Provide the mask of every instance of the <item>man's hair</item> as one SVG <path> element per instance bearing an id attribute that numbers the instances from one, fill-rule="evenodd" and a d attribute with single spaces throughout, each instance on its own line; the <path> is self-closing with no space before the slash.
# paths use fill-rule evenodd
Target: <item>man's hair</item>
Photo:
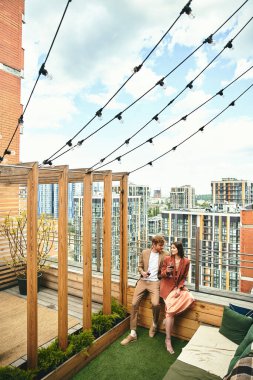
<path id="1" fill-rule="evenodd" d="M 161 235 L 156 235 L 152 237 L 152 244 L 165 244 L 165 240 L 163 236 Z"/>

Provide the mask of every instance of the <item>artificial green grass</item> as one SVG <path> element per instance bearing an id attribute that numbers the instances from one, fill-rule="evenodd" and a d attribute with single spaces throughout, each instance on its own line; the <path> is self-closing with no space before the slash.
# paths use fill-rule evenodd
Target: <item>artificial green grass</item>
<path id="1" fill-rule="evenodd" d="M 129 334 L 129 331 L 117 340 L 98 356 L 89 363 L 86 367 L 73 377 L 73 380 L 79 380 L 83 379 L 88 380 L 141 380 L 160 380 L 164 377 L 170 366 L 176 359 L 187 342 L 172 337 L 172 345 L 176 354 L 170 355 L 165 348 L 165 334 L 160 333 L 156 334 L 154 338 L 150 338 L 148 334 L 148 329 L 138 327 L 137 333 L 138 337 L 138 342 L 130 343 L 126 346 L 120 346 L 121 340 Z"/>

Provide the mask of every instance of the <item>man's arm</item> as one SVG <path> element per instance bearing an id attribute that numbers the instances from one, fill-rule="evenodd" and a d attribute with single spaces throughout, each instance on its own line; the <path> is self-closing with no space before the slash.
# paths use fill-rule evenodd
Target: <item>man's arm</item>
<path id="1" fill-rule="evenodd" d="M 147 272 L 145 271 L 144 270 L 144 258 L 143 260 L 144 252 L 146 251 L 142 251 L 139 257 L 138 267 L 138 271 L 142 277 L 147 278 L 148 276 Z"/>
<path id="2" fill-rule="evenodd" d="M 144 270 L 144 266 L 143 255 L 143 251 L 142 251 L 139 257 L 138 266 L 138 271 L 141 275 Z"/>

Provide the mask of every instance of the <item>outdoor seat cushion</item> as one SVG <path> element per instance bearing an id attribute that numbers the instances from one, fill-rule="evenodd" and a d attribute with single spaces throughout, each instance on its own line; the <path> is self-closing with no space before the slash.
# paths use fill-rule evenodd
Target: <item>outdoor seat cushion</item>
<path id="1" fill-rule="evenodd" d="M 219 330 L 220 333 L 229 339 L 233 342 L 239 345 L 242 342 L 246 335 L 253 322 L 253 318 L 243 315 L 232 310 L 228 307 L 225 306 L 224 309 L 221 326 Z"/>
<path id="2" fill-rule="evenodd" d="M 179 355 L 178 360 L 196 367 L 222 378 L 226 375 L 230 363 L 234 355 L 238 345 L 228 339 L 219 333 L 218 327 L 201 325 L 188 343 L 183 349 L 181 354 Z"/>

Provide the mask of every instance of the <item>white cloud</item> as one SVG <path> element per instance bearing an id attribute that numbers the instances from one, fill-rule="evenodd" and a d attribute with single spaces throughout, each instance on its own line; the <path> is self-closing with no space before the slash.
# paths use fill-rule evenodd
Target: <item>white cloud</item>
<path id="1" fill-rule="evenodd" d="M 143 60 L 178 16 L 186 1 L 169 2 L 165 0 L 114 0 L 85 2 L 77 0 L 71 2 L 45 67 L 53 76 L 53 81 L 48 81 L 40 78 L 25 116 L 25 132 L 21 141 L 21 155 L 25 161 L 42 160 L 48 157 L 73 136 L 118 89 L 132 73 L 133 68 Z M 249 156 L 249 138 L 252 134 L 252 113 L 249 98 L 245 97 L 236 113 L 231 109 L 221 122 L 217 121 L 186 143 L 154 164 L 154 168 L 145 168 L 130 176 L 131 181 L 169 189 L 173 185 L 192 184 L 198 192 L 209 192 L 210 180 L 228 176 L 252 179 Z M 233 37 L 248 20 L 252 4 L 248 3 L 214 38 L 215 46 L 207 45 L 201 49 L 177 71 L 165 80 L 167 89 L 163 90 L 159 85 L 141 101 L 124 114 L 124 124 L 112 123 L 86 141 L 80 149 L 70 152 L 56 160 L 55 164 L 68 164 L 72 167 L 89 167 L 123 142 L 165 106 L 171 98 L 184 88 L 223 47 L 226 41 Z M 197 0 L 191 3 L 195 19 L 182 15 L 167 37 L 144 64 L 141 69 L 107 107 L 106 117 L 120 111 L 150 88 L 222 24 L 240 5 L 237 0 Z M 161 124 L 152 123 L 132 140 L 128 150 L 145 140 L 189 112 L 203 102 L 223 85 L 234 78 L 252 64 L 252 22 L 234 41 L 234 50 L 228 49 L 194 84 L 193 90 L 188 90 L 160 115 Z M 44 2 L 33 0 L 26 3 L 26 21 L 23 42 L 25 50 L 25 79 L 23 83 L 22 98 L 25 103 L 37 77 L 39 68 L 48 51 L 65 6 L 62 1 Z M 225 106 L 235 91 L 239 92 L 252 76 L 252 71 L 238 87 L 232 88 L 226 98 L 215 100 L 159 137 L 153 146 L 147 144 L 122 160 L 122 166 L 115 162 L 104 168 L 119 171 L 128 171 L 168 150 L 205 123 Z M 81 140 L 102 125 L 97 120 L 79 135 Z M 122 153 L 118 152 L 111 158 Z"/>

